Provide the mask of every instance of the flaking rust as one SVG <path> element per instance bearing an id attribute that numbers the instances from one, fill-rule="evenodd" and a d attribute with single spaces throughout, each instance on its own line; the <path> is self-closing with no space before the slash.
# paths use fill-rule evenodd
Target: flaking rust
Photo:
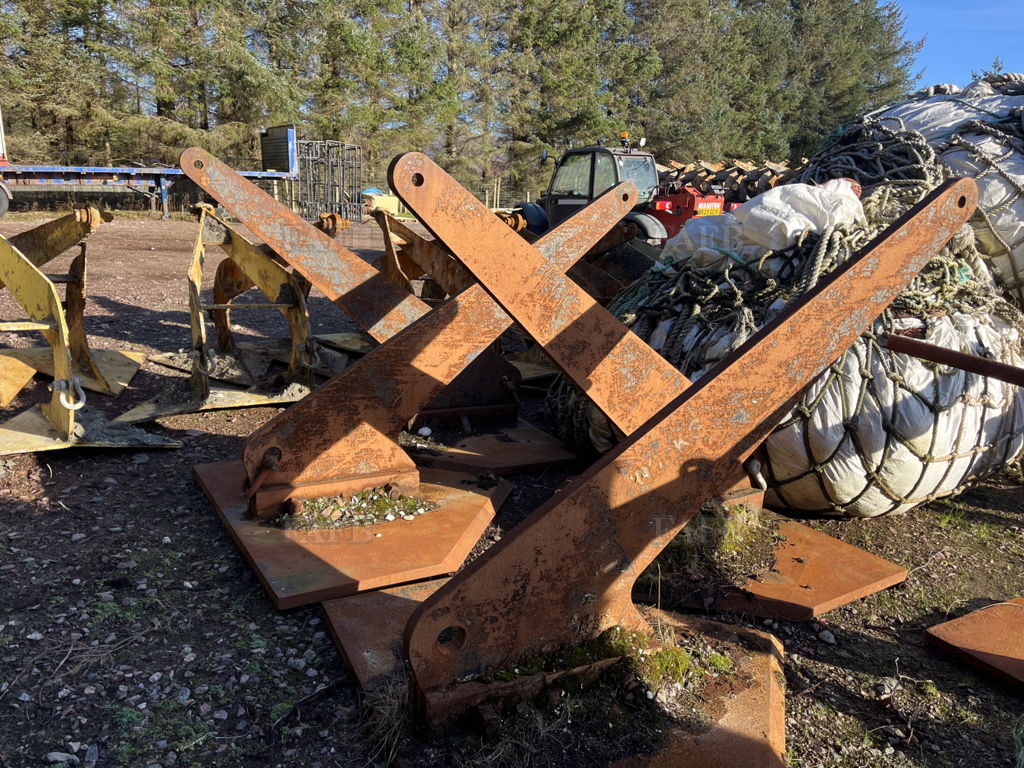
<path id="1" fill-rule="evenodd" d="M 397 433 L 511 325 L 511 320 L 478 285 L 472 285 L 431 312 L 422 311 L 412 323 L 381 339 L 386 342 L 251 435 L 242 452 L 249 482 L 263 471 L 263 487 L 249 499 L 254 514 L 267 515 L 285 498 L 306 498 L 359 489 L 359 477 L 372 488 L 387 474 L 411 493 L 415 469 L 396 443 Z M 251 189 L 253 185 L 201 150 L 187 150 L 180 159 L 183 170 L 262 238 L 305 277 L 347 311 L 371 333 L 382 323 L 381 315 L 411 297 L 346 249 L 297 232 L 310 226 L 268 196 L 256 207 L 262 193 Z M 628 183 L 610 191 L 534 245 L 563 272 L 594 245 L 630 208 L 637 192 Z M 331 249 L 350 277 L 343 283 L 329 283 L 307 263 L 306 251 L 288 251 L 295 243 L 315 254 L 313 260 L 319 265 L 324 249 Z M 290 221 L 287 243 L 274 226 L 266 226 L 267 210 L 275 220 Z M 370 284 L 377 292 L 374 302 L 352 301 L 351 293 L 364 294 Z M 275 467 L 267 470 L 264 459 L 270 449 L 281 452 Z M 484 208 L 489 219 L 514 240 L 522 240 Z M 449 187 L 435 190 L 442 198 L 456 200 Z M 568 238 L 562 228 L 570 223 L 579 234 Z"/>
<path id="2" fill-rule="evenodd" d="M 406 651 L 421 699 L 428 709 L 442 697 L 448 713 L 455 683 L 532 655 L 579 643 L 614 625 L 651 632 L 629 598 L 635 580 L 667 542 L 677 534 L 703 502 L 733 484 L 744 461 L 770 431 L 779 415 L 807 384 L 844 351 L 975 210 L 977 191 L 972 180 L 959 180 L 940 187 L 856 256 L 760 331 L 698 384 L 688 386 L 684 378 L 668 392 L 656 389 L 650 399 L 667 406 L 659 417 L 631 434 L 562 493 L 545 503 L 506 537 L 444 585 L 419 608 L 406 626 Z M 495 265 L 484 224 L 470 237 L 459 229 L 463 223 L 416 194 L 422 189 L 436 190 L 447 176 L 419 157 L 407 164 L 425 177 L 420 183 L 395 173 L 392 187 L 512 317 L 533 333 L 561 342 L 544 348 L 589 395 L 603 387 L 614 393 L 621 382 L 600 380 L 606 373 L 601 360 L 577 351 L 594 347 L 592 338 L 580 336 L 581 328 L 611 328 L 617 321 L 599 307 L 587 307 L 587 324 L 522 300 L 518 287 L 537 280 L 565 280 L 521 245 L 510 248 Z M 653 416 L 661 406 L 634 400 L 627 404 L 599 403 L 604 408 L 628 407 Z M 668 510 L 671 521 L 664 531 L 649 523 Z M 605 531 L 604 546 L 594 546 L 593 532 Z M 571 296 L 573 285 L 559 286 Z M 404 158 L 391 167 L 403 169 Z"/>
<path id="3" fill-rule="evenodd" d="M 432 469 L 428 474 L 439 479 L 421 483 L 420 472 L 397 444 L 397 433 L 463 371 L 469 361 L 478 360 L 512 321 L 478 285 L 472 285 L 432 312 L 348 251 L 303 230 L 310 227 L 270 198 L 250 189 L 252 185 L 200 150 L 189 150 L 181 156 L 184 170 L 296 269 L 384 343 L 252 435 L 245 443 L 242 464 L 197 467 L 197 474 L 224 522 L 281 607 L 455 571 L 471 549 L 508 487 L 481 494 Z M 406 495 L 442 495 L 445 500 L 427 521 L 439 530 L 394 547 L 395 537 L 387 532 L 357 547 L 325 547 L 316 537 L 293 531 L 272 540 L 254 525 L 278 512 L 284 502 L 360 491 L 390 484 Z M 581 234 L 569 240 L 559 228 L 536 246 L 564 272 L 629 210 L 637 192 L 627 184 L 583 209 L 572 221 Z M 443 532 L 446 510 L 460 507 L 465 511 Z M 301 560 L 316 573 L 296 576 L 293 566 Z M 327 271 L 325 253 L 334 253 L 338 267 Z"/>

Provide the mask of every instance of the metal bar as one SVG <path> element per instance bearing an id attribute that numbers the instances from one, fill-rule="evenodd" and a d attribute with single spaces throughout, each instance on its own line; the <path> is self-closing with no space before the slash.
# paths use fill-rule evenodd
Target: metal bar
<path id="1" fill-rule="evenodd" d="M 397 286 L 355 254 L 342 246 L 208 153 L 197 147 L 182 152 L 179 162 L 186 175 L 221 204 L 338 306 L 376 340 L 385 341 L 429 311 L 428 305 Z"/>
<path id="2" fill-rule="evenodd" d="M 21 331 L 46 331 L 53 330 L 57 325 L 53 322 L 11 321 L 13 322 L 0 322 L 0 330 L 12 332 Z"/>
<path id="3" fill-rule="evenodd" d="M 161 204 L 162 218 L 165 219 L 170 219 L 169 202 L 169 185 L 167 175 L 161 174 L 159 178 L 159 183 Z"/>
<path id="4" fill-rule="evenodd" d="M 435 691 L 498 666 L 582 642 L 615 625 L 649 633 L 651 629 L 630 600 L 634 581 L 707 500 L 730 485 L 743 461 L 769 433 L 786 408 L 815 376 L 845 351 L 975 210 L 978 186 L 968 178 L 943 185 L 859 253 L 756 334 L 698 383 L 688 388 L 656 418 L 618 445 L 572 484 L 553 497 L 417 608 L 406 627 L 405 645 L 419 692 Z M 508 308 L 519 315 L 520 304 Z"/>
<path id="5" fill-rule="evenodd" d="M 623 325 L 530 244 L 513 231 L 423 153 L 410 153 L 396 160 L 391 169 L 391 186 L 420 219 L 503 307 L 516 307 L 516 320 L 624 433 L 631 433 L 663 407 L 689 383 L 679 371 Z"/>
<path id="6" fill-rule="evenodd" d="M 256 309 L 284 309 L 291 308 L 295 305 L 290 304 L 272 303 L 245 303 L 202 304 L 201 310 L 215 310 Z"/>
<path id="7" fill-rule="evenodd" d="M 92 232 L 96 231 L 103 222 L 112 220 L 111 214 L 102 214 L 94 208 L 82 208 L 64 216 L 44 223 L 8 238 L 9 242 L 35 266 L 40 267 L 89 236 Z"/>
<path id="8" fill-rule="evenodd" d="M 1024 368 L 1018 367 L 975 355 L 961 352 L 930 344 L 923 341 L 899 335 L 889 335 L 886 340 L 886 347 L 893 352 L 904 354 L 980 375 L 997 379 L 1018 386 L 1024 386 Z"/>

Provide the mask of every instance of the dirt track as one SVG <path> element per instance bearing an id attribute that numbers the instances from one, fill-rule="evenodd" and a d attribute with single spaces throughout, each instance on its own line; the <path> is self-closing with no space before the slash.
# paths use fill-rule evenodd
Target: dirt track
<path id="1" fill-rule="evenodd" d="M 243 438 L 277 411 L 265 408 L 167 418 L 151 430 L 180 439 L 185 447 L 174 451 L 62 452 L 0 459 L 0 573 L 5 584 L 0 629 L 0 765 L 38 766 L 48 752 L 74 753 L 82 762 L 97 748 L 99 765 L 366 765 L 376 750 L 349 675 L 323 630 L 316 607 L 276 613 L 190 477 L 193 464 L 237 457 Z M 911 568 L 907 584 L 829 614 L 819 622 L 768 624 L 786 645 L 790 766 L 1012 766 L 1011 727 L 1024 710 L 1022 696 L 931 651 L 924 644 L 922 628 L 977 607 L 1024 594 L 1024 500 L 1019 474 L 978 487 L 956 501 L 937 503 L 895 519 L 816 523 L 816 527 Z M 175 350 L 189 343 L 184 278 L 196 226 L 192 222 L 121 218 L 102 227 L 89 241 L 89 299 L 86 324 L 93 346 L 153 352 Z M 408 736 L 398 752 L 405 765 L 451 765 L 456 753 L 465 764 L 520 765 L 523 754 L 542 765 L 602 764 L 599 756 L 573 753 L 571 727 L 560 721 L 531 745 L 502 746 L 467 735 L 433 746 Z M 149 363 L 116 402 L 92 395 L 88 404 L 113 416 L 159 392 L 170 372 Z M 490 541 L 545 497 L 555 477 L 525 476 L 486 539 Z M 286 326 L 271 309 L 236 317 L 241 335 L 280 335 Z M 316 331 L 353 330 L 351 324 L 330 302 L 314 296 L 310 306 Z M 338 236 L 343 244 L 368 255 L 381 247 L 372 223 Z M 45 383 L 39 379 L 14 402 L 11 413 L 45 398 Z M 46 218 L 0 219 L 0 234 L 11 235 Z M 24 346 L 33 340 L 27 334 L 0 334 L 0 346 Z M 0 318 L 21 317 L 8 295 L 0 296 Z M 508 733 L 523 736 L 523 722 L 508 722 Z M 46 270 L 60 271 L 70 258 L 64 256 Z M 826 627 L 837 642 L 822 640 Z"/>

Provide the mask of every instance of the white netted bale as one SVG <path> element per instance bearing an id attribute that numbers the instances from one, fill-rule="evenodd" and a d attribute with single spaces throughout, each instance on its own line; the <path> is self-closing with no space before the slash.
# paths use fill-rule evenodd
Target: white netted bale
<path id="1" fill-rule="evenodd" d="M 979 80 L 962 89 L 950 85 L 924 91 L 875 115 L 881 124 L 895 129 L 917 131 L 936 152 L 938 160 L 952 175 L 975 178 L 979 186 L 979 212 L 975 222 L 979 248 L 1018 305 L 1024 306 L 1024 74 L 996 74 Z"/>
<path id="2" fill-rule="evenodd" d="M 907 510 L 930 499 L 947 495 L 971 480 L 989 473 L 1020 453 L 1024 439 L 1024 399 L 1016 387 L 997 380 L 930 363 L 884 349 L 872 338 L 862 338 L 810 387 L 793 413 L 769 436 L 764 447 L 770 504 L 822 514 L 867 517 Z M 894 331 L 907 332 L 938 346 L 988 357 L 1013 365 L 1021 365 L 1019 332 L 997 317 L 955 313 L 921 320 L 907 319 L 894 321 Z M 873 331 L 883 333 L 882 322 L 877 322 Z"/>

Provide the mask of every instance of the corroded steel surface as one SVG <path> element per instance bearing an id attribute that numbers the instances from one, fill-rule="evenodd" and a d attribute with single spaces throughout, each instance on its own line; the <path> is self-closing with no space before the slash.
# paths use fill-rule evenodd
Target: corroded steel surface
<path id="1" fill-rule="evenodd" d="M 463 290 L 473 281 L 473 277 L 446 251 L 434 242 L 419 235 L 399 220 L 381 210 L 373 213 L 385 236 L 386 242 L 398 240 L 398 253 L 418 266 L 423 273 L 429 274 L 436 283 L 449 295 L 453 295 Z"/>
<path id="2" fill-rule="evenodd" d="M 652 611 L 652 619 L 658 623 L 662 633 L 670 631 L 679 647 L 695 635 L 712 638 L 734 652 L 736 662 L 730 687 L 716 688 L 716 681 L 710 681 L 699 695 L 704 702 L 715 702 L 718 706 L 709 706 L 704 715 L 712 720 L 695 729 L 684 721 L 669 723 L 664 730 L 662 740 L 651 753 L 634 756 L 614 763 L 611 768 L 781 768 L 787 765 L 785 742 L 785 692 L 782 686 L 784 653 L 782 645 L 773 636 L 757 630 L 722 624 L 704 619 L 661 611 Z"/>
<path id="3" fill-rule="evenodd" d="M 1024 597 L 995 604 L 953 620 L 927 629 L 926 636 L 936 646 L 996 675 L 1011 684 L 1024 688 Z"/>
<path id="4" fill-rule="evenodd" d="M 893 334 L 887 337 L 886 346 L 891 351 L 908 355 L 996 379 L 1019 386 L 1024 386 L 1024 369 L 994 360 L 938 346 L 916 339 Z"/>
<path id="5" fill-rule="evenodd" d="M 447 574 L 457 570 L 485 530 L 512 487 L 505 481 L 484 490 L 473 484 L 474 476 L 439 470 L 424 470 L 420 498 L 439 504 L 439 508 L 408 521 L 400 519 L 373 525 L 322 530 L 286 530 L 271 523 L 261 523 L 246 514 L 246 503 L 240 487 L 245 474 L 238 461 L 201 464 L 193 470 L 221 520 L 270 595 L 276 607 L 282 610 L 354 593 Z"/>
<path id="6" fill-rule="evenodd" d="M 659 595 L 663 605 L 742 614 L 759 617 L 798 621 L 808 620 L 906 580 L 909 571 L 903 567 L 794 521 L 786 519 L 780 523 L 772 570 L 758 579 L 750 579 L 739 589 L 729 589 L 723 593 L 706 595 L 689 590 L 687 594 L 674 594 L 666 590 Z M 652 603 L 656 597 L 653 588 L 634 589 L 634 598 Z"/>
<path id="7" fill-rule="evenodd" d="M 429 692 L 502 664 L 580 643 L 615 625 L 650 633 L 651 629 L 630 600 L 634 581 L 707 500 L 734 482 L 736 469 L 767 435 L 787 406 L 820 371 L 842 354 L 967 219 L 976 207 L 977 187 L 972 180 L 959 180 L 942 186 L 857 255 L 790 307 L 720 364 L 713 373 L 683 391 L 669 406 L 540 508 L 424 603 L 406 626 L 406 649 L 419 691 Z M 518 304 L 506 307 L 514 317 L 524 308 Z M 454 208 L 448 216 L 461 219 L 465 211 Z"/>
<path id="8" fill-rule="evenodd" d="M 389 338 L 427 312 L 428 306 L 393 283 L 369 264 L 234 171 L 228 166 L 204 150 L 190 147 L 179 157 L 179 166 L 186 175 L 253 231 L 261 239 L 378 341 Z"/>
<path id="9" fill-rule="evenodd" d="M 401 643 L 402 631 L 414 608 L 448 580 L 444 578 L 373 591 L 324 601 L 321 606 L 326 625 L 333 641 L 354 675 L 359 686 L 364 692 L 372 690 L 376 685 L 403 678 L 404 664 Z"/>
<path id="10" fill-rule="evenodd" d="M 565 275 L 565 270 L 551 263 L 541 252 L 521 238 L 430 159 L 419 153 L 409 153 L 392 162 L 391 187 L 429 230 L 436 235 L 504 308 L 515 307 L 514 317 L 623 432 L 630 433 L 665 406 L 688 382 L 684 376 Z"/>
<path id="11" fill-rule="evenodd" d="M 372 351 L 316 391 L 253 433 L 243 449 L 243 461 L 250 479 L 260 471 L 264 454 L 273 448 L 282 452 L 279 464 L 266 480 L 267 486 L 306 486 L 299 492 L 314 496 L 316 485 L 344 473 L 378 473 L 387 470 L 397 458 L 386 443 L 513 323 L 510 317 L 475 283 Z M 631 186 L 604 195 L 539 241 L 536 247 L 564 271 L 592 246 L 632 205 L 636 192 Z M 517 236 L 498 221 L 503 230 Z"/>

